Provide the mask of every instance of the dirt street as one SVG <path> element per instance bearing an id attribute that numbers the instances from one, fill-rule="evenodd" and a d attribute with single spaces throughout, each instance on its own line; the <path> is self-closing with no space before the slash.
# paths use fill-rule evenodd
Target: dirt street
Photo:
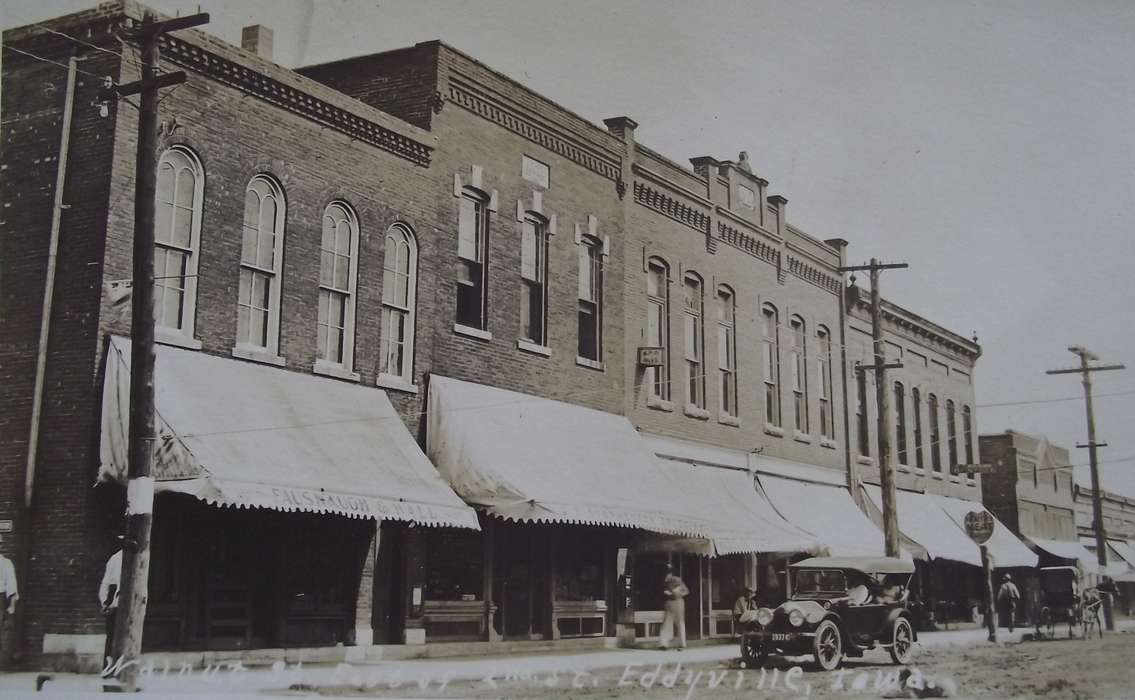
<path id="1" fill-rule="evenodd" d="M 425 690 L 409 683 L 390 688 L 387 682 L 355 687 L 295 688 L 288 694 L 348 697 L 452 698 L 634 698 L 643 700 L 679 698 L 686 700 L 697 698 L 731 699 L 819 697 L 919 697 L 903 693 L 896 680 L 899 668 L 890 664 L 885 652 L 873 651 L 862 659 L 848 660 L 840 671 L 829 673 L 812 670 L 805 659 L 784 660 L 765 670 L 741 669 L 738 663 L 683 663 L 681 652 L 673 652 L 673 662 L 659 666 L 630 666 L 586 672 L 546 673 L 528 677 L 523 671 L 476 680 L 433 683 Z M 1101 640 L 1063 640 L 1018 643 L 1002 647 L 982 645 L 969 648 L 920 649 L 911 668 L 924 679 L 954 689 L 951 698 L 1135 698 L 1135 633 L 1114 633 Z"/>

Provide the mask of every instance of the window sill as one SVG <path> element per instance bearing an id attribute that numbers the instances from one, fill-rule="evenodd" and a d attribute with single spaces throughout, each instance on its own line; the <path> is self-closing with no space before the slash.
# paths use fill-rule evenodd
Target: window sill
<path id="1" fill-rule="evenodd" d="M 459 324 L 455 324 L 453 329 L 455 333 L 469 337 L 487 341 L 492 341 L 492 336 L 491 332 Z"/>
<path id="2" fill-rule="evenodd" d="M 159 328 L 155 328 L 155 342 L 166 345 L 174 346 L 186 349 L 199 350 L 202 348 L 202 342 L 198 339 L 174 332 L 164 331 Z"/>
<path id="3" fill-rule="evenodd" d="M 900 463 L 896 465 L 896 471 L 903 473 L 911 473 L 911 468 L 904 464 Z"/>
<path id="4" fill-rule="evenodd" d="M 419 390 L 417 385 L 406 382 L 402 377 L 385 374 L 379 374 L 376 379 L 376 386 L 384 388 L 413 394 L 417 394 Z"/>
<path id="5" fill-rule="evenodd" d="M 547 346 L 538 344 L 525 340 L 517 340 L 517 348 L 530 353 L 547 357 L 551 357 L 551 348 Z"/>
<path id="6" fill-rule="evenodd" d="M 799 442 L 805 444 L 812 444 L 813 440 L 811 435 L 797 431 L 794 431 L 793 437 L 794 441 Z"/>
<path id="7" fill-rule="evenodd" d="M 266 364 L 282 367 L 286 366 L 286 362 L 285 358 L 270 352 L 263 348 L 252 347 L 239 345 L 233 347 L 231 353 L 233 357 Z"/>
<path id="8" fill-rule="evenodd" d="M 949 476 L 949 480 L 954 483 L 961 483 L 962 481 L 961 477 L 957 475 L 951 475 Z"/>
<path id="9" fill-rule="evenodd" d="M 684 414 L 689 417 L 695 418 L 701 420 L 707 420 L 710 416 L 709 411 L 705 409 L 695 405 L 687 403 L 684 407 Z"/>
<path id="10" fill-rule="evenodd" d="M 944 477 L 942 473 L 938 471 L 932 471 L 930 475 L 933 478 L 940 480 L 944 479 Z"/>
<path id="11" fill-rule="evenodd" d="M 673 403 L 652 395 L 648 395 L 647 400 L 647 407 L 656 410 L 672 412 L 674 409 Z"/>
<path id="12" fill-rule="evenodd" d="M 977 484 L 976 480 L 972 477 L 967 477 L 965 480 L 965 484 L 968 486 L 972 487 L 976 487 L 978 485 Z"/>
<path id="13" fill-rule="evenodd" d="M 356 382 L 360 381 L 360 377 L 359 373 L 348 370 L 342 365 L 333 363 L 323 360 L 317 360 L 312 369 L 314 374 L 326 376 Z"/>
<path id="14" fill-rule="evenodd" d="M 837 443 L 833 440 L 828 438 L 820 438 L 820 445 L 825 448 L 832 449 L 837 449 L 838 447 Z"/>
<path id="15" fill-rule="evenodd" d="M 720 414 L 717 421 L 721 424 L 736 427 L 741 427 L 741 421 L 739 417 L 728 414 Z"/>
<path id="16" fill-rule="evenodd" d="M 925 477 L 927 471 L 923 468 L 914 467 L 913 471 L 913 475 L 921 477 Z"/>
<path id="17" fill-rule="evenodd" d="M 859 455 L 861 456 L 857 456 L 856 460 L 859 465 L 870 466 L 874 466 L 874 462 L 873 458 L 867 456 L 863 456 Z"/>
<path id="18" fill-rule="evenodd" d="M 764 427 L 764 432 L 769 435 L 777 437 L 784 437 L 784 432 L 781 427 L 766 423 Z"/>
<path id="19" fill-rule="evenodd" d="M 605 371 L 604 362 L 591 360 L 577 355 L 576 360 L 577 365 L 600 371 Z"/>

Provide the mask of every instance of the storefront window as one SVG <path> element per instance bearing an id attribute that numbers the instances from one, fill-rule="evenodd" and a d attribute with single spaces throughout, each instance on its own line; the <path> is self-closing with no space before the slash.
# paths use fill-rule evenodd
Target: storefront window
<path id="1" fill-rule="evenodd" d="M 745 577 L 746 556 L 739 554 L 714 558 L 711 563 L 712 569 L 711 602 L 713 610 L 731 610 L 733 605 L 743 592 Z"/>
<path id="2" fill-rule="evenodd" d="M 663 582 L 666 575 L 666 565 L 669 559 L 669 555 L 665 553 L 640 553 L 635 556 L 634 587 L 634 606 L 636 611 L 649 610 L 662 610 L 664 603 Z"/>
<path id="3" fill-rule="evenodd" d="M 557 543 L 556 562 L 556 601 L 590 601 L 605 600 L 605 590 L 602 555 L 605 550 L 599 538 L 587 537 L 561 537 Z"/>
<path id="4" fill-rule="evenodd" d="M 477 532 L 464 530 L 431 529 L 427 534 L 427 567 L 426 599 L 436 601 L 466 601 L 483 600 L 483 579 L 481 535 Z"/>

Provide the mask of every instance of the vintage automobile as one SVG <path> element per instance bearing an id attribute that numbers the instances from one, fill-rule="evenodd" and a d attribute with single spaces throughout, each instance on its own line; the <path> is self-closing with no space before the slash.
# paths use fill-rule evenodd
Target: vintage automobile
<path id="1" fill-rule="evenodd" d="M 829 671 L 838 668 L 844 656 L 859 657 L 866 650 L 881 646 L 887 649 L 894 663 L 908 664 L 917 638 L 907 603 L 909 582 L 915 566 L 908 560 L 882 557 L 814 557 L 789 565 L 790 598 L 774 610 L 764 607 L 745 613 L 739 621 L 742 633 L 741 648 L 743 658 L 747 663 L 762 664 L 769 654 L 796 655 L 813 654 L 819 667 Z"/>

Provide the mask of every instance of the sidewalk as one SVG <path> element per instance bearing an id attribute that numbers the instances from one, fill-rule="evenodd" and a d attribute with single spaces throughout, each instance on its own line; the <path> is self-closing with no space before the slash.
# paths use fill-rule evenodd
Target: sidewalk
<path id="1" fill-rule="evenodd" d="M 309 690 L 320 686 L 341 686 L 424 687 L 441 695 L 448 683 L 459 680 L 493 679 L 500 682 L 532 677 L 548 678 L 554 674 L 568 682 L 579 673 L 583 676 L 598 669 L 632 666 L 648 668 L 658 664 L 727 662 L 738 657 L 737 643 L 689 647 L 681 652 L 646 649 L 626 649 L 438 659 L 420 659 L 349 664 L 324 664 L 298 665 L 278 663 L 272 667 L 233 669 L 226 665 L 209 669 L 180 669 L 174 666 L 164 673 L 159 666 L 143 685 L 147 692 L 165 695 L 199 694 L 260 697 L 266 692 L 284 691 L 295 684 Z M 34 693 L 38 673 L 18 673 L 0 677 L 0 697 L 61 695 L 74 696 L 101 693 L 101 681 L 92 675 L 53 674 L 40 693 Z M 981 628 L 921 633 L 917 648 L 932 649 L 986 645 L 986 629 Z M 1023 635 L 1032 634 L 1032 628 L 1019 628 L 1011 635 L 1007 629 L 998 629 L 998 644 L 1020 643 Z M 1116 633 L 1135 631 L 1135 620 L 1118 620 Z"/>

